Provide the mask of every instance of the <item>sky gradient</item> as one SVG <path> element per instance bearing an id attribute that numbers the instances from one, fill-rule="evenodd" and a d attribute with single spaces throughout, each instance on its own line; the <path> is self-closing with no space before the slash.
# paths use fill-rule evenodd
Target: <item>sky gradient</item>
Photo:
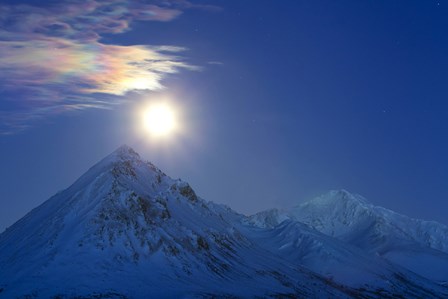
<path id="1" fill-rule="evenodd" d="M 128 144 L 172 177 L 185 179 L 204 199 L 226 204 L 241 213 L 252 213 L 272 207 L 288 207 L 332 189 L 344 189 L 364 196 L 373 203 L 413 217 L 448 223 L 448 155 L 448 67 L 448 4 L 435 1 L 182 1 L 2 1 L 0 8 L 0 160 L 0 232 L 61 189 L 66 188 L 95 163 L 122 144 Z M 146 104 L 161 100 L 168 101 L 179 110 L 184 130 L 172 138 L 156 141 L 145 135 L 138 114 Z"/>

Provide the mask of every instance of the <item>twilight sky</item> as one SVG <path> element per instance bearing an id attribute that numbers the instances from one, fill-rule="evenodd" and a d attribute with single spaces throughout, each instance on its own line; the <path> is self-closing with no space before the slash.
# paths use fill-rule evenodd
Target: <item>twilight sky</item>
<path id="1" fill-rule="evenodd" d="M 0 232 L 58 191 L 66 188 L 95 163 L 122 144 L 128 144 L 171 176 L 188 181 L 202 198 L 228 205 L 241 213 L 253 213 L 270 207 L 288 207 L 331 189 L 343 189 L 363 195 L 373 203 L 413 217 L 448 223 L 448 33 L 448 3 L 442 1 L 274 0 L 243 1 L 189 0 L 155 1 L 103 0 L 60 0 L 56 1 L 2 0 L 0 8 Z M 182 130 L 169 138 L 153 140 L 142 128 L 141 112 L 148 104 L 166 101 L 178 111 Z"/>

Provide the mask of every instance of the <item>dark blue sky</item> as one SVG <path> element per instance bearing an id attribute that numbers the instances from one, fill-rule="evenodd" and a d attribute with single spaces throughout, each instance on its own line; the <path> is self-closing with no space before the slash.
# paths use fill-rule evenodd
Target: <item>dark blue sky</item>
<path id="1" fill-rule="evenodd" d="M 448 3 L 433 1 L 197 1 L 165 7 L 151 20 L 137 14 L 142 2 L 107 0 L 117 6 L 124 5 L 129 9 L 126 21 L 131 29 L 124 32 L 84 25 L 82 33 L 97 33 L 100 38 L 55 29 L 61 19 L 55 19 L 49 32 L 47 24 L 36 29 L 34 21 L 25 29 L 15 24 L 35 9 L 18 10 L 13 0 L 1 5 L 8 8 L 10 19 L 0 23 L 0 46 L 5 54 L 0 63 L 0 116 L 2 133 L 0 137 L 0 231 L 58 191 L 67 187 L 93 164 L 123 143 L 129 144 L 169 175 L 188 181 L 202 198 L 229 205 L 240 212 L 251 213 L 272 207 L 287 207 L 331 189 L 343 188 L 362 195 L 374 203 L 410 216 L 448 223 L 446 212 L 448 208 L 448 88 Z M 122 78 L 130 74 L 120 72 L 125 64 L 110 60 L 124 52 L 139 55 L 133 45 L 169 45 L 189 49 L 172 54 L 183 63 L 176 74 L 167 74 L 162 67 L 154 71 L 160 75 L 164 90 L 134 92 L 116 81 L 112 87 L 108 86 L 96 66 L 76 73 L 92 61 L 108 61 L 100 67 L 110 67 L 110 78 Z M 138 131 L 135 111 L 145 103 L 167 96 L 182 110 L 186 133 L 175 140 L 157 142 L 148 140 Z M 72 52 L 62 53 L 59 62 L 48 70 L 33 61 L 58 60 L 46 54 L 54 44 L 68 40 L 77 42 Z M 60 11 L 36 0 L 46 19 Z M 106 26 L 119 26 L 110 23 L 111 17 L 92 12 Z M 85 19 L 70 16 L 69 25 L 74 28 Z M 33 50 L 20 52 L 18 46 L 9 44 L 20 39 L 28 43 L 19 47 Z M 36 52 L 35 40 L 46 40 L 42 52 Z M 97 104 L 96 99 L 109 103 L 104 108 Z M 15 69 L 23 68 L 25 72 L 11 71 L 11 60 Z M 112 49 L 109 45 L 122 45 L 128 48 Z M 94 90 L 86 96 L 85 85 Z M 192 7 L 191 3 L 214 6 Z M 59 38 L 48 43 L 48 36 Z M 32 66 L 31 76 L 27 68 L 27 64 Z"/>

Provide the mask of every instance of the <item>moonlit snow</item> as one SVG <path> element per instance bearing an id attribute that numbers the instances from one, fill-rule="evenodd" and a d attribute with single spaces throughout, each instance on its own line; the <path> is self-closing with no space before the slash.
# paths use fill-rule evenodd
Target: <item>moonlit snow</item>
<path id="1" fill-rule="evenodd" d="M 130 147 L 122 146 L 90 169 L 70 187 L 54 196 L 28 214 L 0 235 L 0 298 L 252 298 L 257 296 L 263 298 L 448 298 L 448 228 L 442 224 L 413 219 L 373 205 L 363 198 L 344 191 L 333 191 L 287 210 L 268 210 L 249 217 L 238 213 L 225 206 L 206 201 L 198 197 L 188 183 L 170 178 L 152 164 L 144 161 Z"/>

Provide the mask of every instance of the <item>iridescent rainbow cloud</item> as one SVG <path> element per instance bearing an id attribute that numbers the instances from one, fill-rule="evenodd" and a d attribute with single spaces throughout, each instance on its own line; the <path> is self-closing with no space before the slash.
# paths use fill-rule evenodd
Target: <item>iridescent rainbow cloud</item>
<path id="1" fill-rule="evenodd" d="M 181 0 L 163 2 L 163 6 L 149 3 L 145 1 L 99 0 L 82 1 L 61 1 L 56 5 L 46 8 L 24 5 L 0 5 L 0 90 L 4 92 L 0 100 L 0 133 L 10 133 L 27 127 L 31 121 L 64 111 L 92 108 L 108 108 L 116 104 L 121 96 L 132 90 L 157 90 L 163 88 L 162 81 L 167 74 L 175 73 L 182 69 L 197 69 L 181 59 L 178 55 L 184 48 L 172 46 L 161 46 L 137 45 L 125 46 L 101 43 L 101 34 L 116 34 L 128 31 L 133 20 L 150 21 L 169 21 L 179 16 L 183 9 L 193 7 L 191 3 Z"/>

